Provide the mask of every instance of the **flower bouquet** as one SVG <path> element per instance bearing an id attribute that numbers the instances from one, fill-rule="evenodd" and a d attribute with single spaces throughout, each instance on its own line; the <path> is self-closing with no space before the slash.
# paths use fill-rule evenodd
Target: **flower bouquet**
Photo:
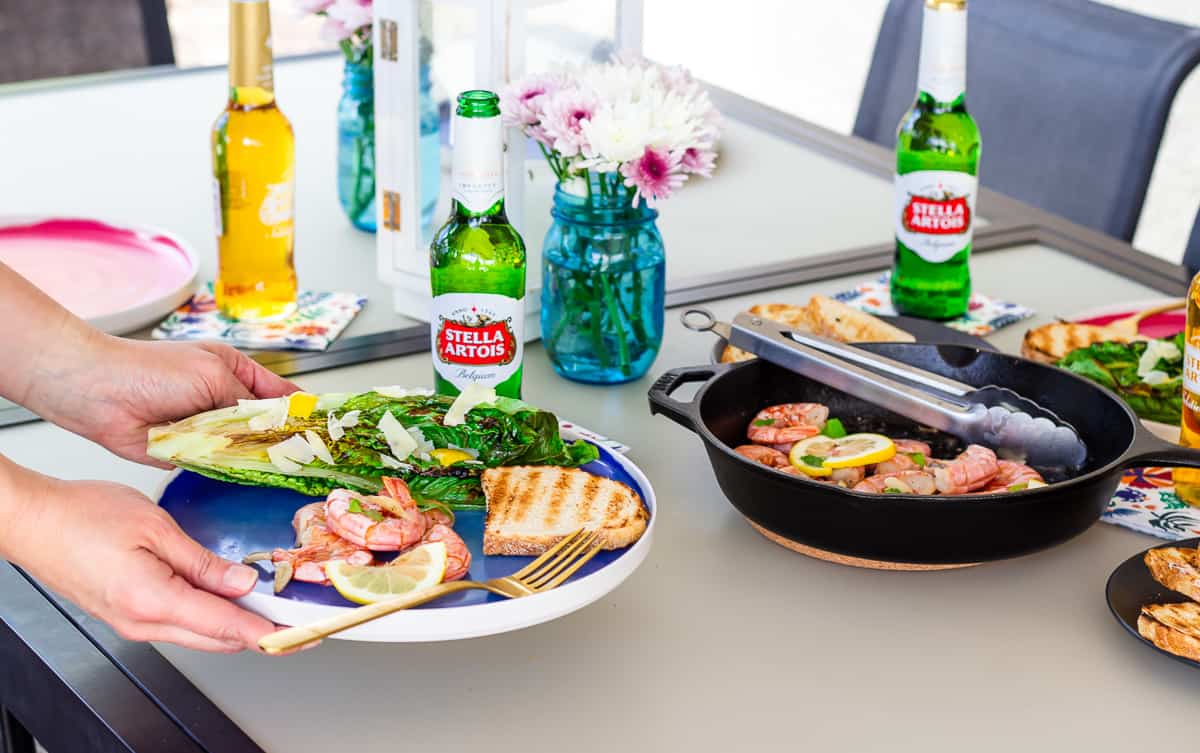
<path id="1" fill-rule="evenodd" d="M 685 68 L 656 65 L 640 59 L 621 59 L 526 77 L 508 86 L 501 94 L 501 112 L 506 124 L 520 129 L 537 143 L 558 181 L 552 212 L 554 221 L 546 237 L 543 254 L 542 331 L 544 344 L 557 371 L 568 378 L 595 383 L 614 383 L 636 379 L 648 370 L 661 345 L 665 283 L 664 252 L 654 204 L 673 195 L 692 175 L 711 176 L 715 163 L 720 116 L 705 92 Z"/>

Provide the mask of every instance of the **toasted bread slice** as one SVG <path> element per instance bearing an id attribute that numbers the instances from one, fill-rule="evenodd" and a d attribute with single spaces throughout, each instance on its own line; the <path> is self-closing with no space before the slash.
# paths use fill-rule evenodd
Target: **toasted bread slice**
<path id="1" fill-rule="evenodd" d="M 1193 602 L 1186 603 L 1151 605 L 1144 606 L 1138 620 L 1138 633 L 1160 648 L 1173 654 L 1200 662 L 1200 604 Z"/>
<path id="2" fill-rule="evenodd" d="M 1055 364 L 1072 351 L 1104 341 L 1111 340 L 1122 342 L 1126 340 L 1114 337 L 1112 333 L 1103 328 L 1091 325 L 1063 322 L 1056 322 L 1028 330 L 1023 340 L 1021 354 L 1026 358 L 1044 363 Z"/>
<path id="3" fill-rule="evenodd" d="M 817 334 L 842 342 L 914 342 L 913 335 L 890 324 L 872 315 L 825 296 L 812 296 L 807 306 L 808 318 Z"/>
<path id="4" fill-rule="evenodd" d="M 598 531 L 603 549 L 614 549 L 629 546 L 638 540 L 646 530 L 649 515 L 640 496 L 625 484 L 577 469 L 543 466 L 521 466 L 489 469 L 482 474 L 482 483 L 487 502 L 483 547 L 485 555 L 538 555 L 580 527 Z"/>
<path id="5" fill-rule="evenodd" d="M 1152 577 L 1167 588 L 1185 595 L 1200 602 L 1200 550 L 1171 547 L 1163 547 L 1149 550 L 1144 557 L 1144 561 Z"/>

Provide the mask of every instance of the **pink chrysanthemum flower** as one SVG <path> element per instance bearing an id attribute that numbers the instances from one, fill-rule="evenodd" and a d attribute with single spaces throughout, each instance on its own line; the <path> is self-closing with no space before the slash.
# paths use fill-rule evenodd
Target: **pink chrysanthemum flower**
<path id="1" fill-rule="evenodd" d="M 711 145 L 703 144 L 696 147 L 690 147 L 684 150 L 681 159 L 681 168 L 684 173 L 699 175 L 706 178 L 710 177 L 715 166 L 716 152 Z"/>
<path id="2" fill-rule="evenodd" d="M 564 157 L 573 157 L 582 153 L 587 145 L 587 139 L 582 130 L 582 123 L 589 120 L 594 116 L 599 103 L 594 93 L 576 88 L 561 89 L 551 95 L 546 95 L 544 101 L 544 113 L 540 124 L 550 140 L 548 145 Z"/>
<path id="3" fill-rule="evenodd" d="M 681 155 L 666 150 L 648 146 L 639 158 L 624 162 L 619 169 L 625 179 L 624 185 L 635 189 L 633 200 L 635 205 L 641 197 L 651 204 L 657 200 L 669 198 L 672 192 L 682 186 L 686 178 L 681 169 Z"/>
<path id="4" fill-rule="evenodd" d="M 373 0 L 337 0 L 326 9 L 329 19 L 339 22 L 346 29 L 353 32 L 363 27 L 368 27 L 372 24 L 373 16 Z"/>
<path id="5" fill-rule="evenodd" d="M 543 118 L 544 99 L 562 87 L 561 77 L 553 74 L 544 74 L 526 77 L 510 84 L 501 92 L 500 107 L 504 124 L 508 126 L 522 128 L 537 125 Z"/>

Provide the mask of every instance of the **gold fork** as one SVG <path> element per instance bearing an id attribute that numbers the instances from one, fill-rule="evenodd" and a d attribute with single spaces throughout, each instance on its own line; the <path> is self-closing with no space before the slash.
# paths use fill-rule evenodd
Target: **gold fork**
<path id="1" fill-rule="evenodd" d="M 363 606 L 302 626 L 291 627 L 268 635 L 259 640 L 259 645 L 267 654 L 277 654 L 299 647 L 377 618 L 463 590 L 482 589 L 509 598 L 518 598 L 549 590 L 559 586 L 601 550 L 598 532 L 579 529 L 565 538 L 529 564 L 512 575 L 482 582 L 470 581 L 453 581 L 439 584 L 428 589 Z"/>

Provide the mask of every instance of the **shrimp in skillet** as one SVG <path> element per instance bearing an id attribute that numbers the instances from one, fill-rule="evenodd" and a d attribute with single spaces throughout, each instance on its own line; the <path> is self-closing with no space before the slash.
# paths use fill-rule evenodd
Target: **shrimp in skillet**
<path id="1" fill-rule="evenodd" d="M 1024 464 L 1005 460 L 997 460 L 998 473 L 981 492 L 985 493 L 1008 492 L 1012 486 L 1028 485 L 1032 482 L 1038 482 L 1034 485 L 1045 483 L 1044 479 L 1038 471 Z"/>
<path id="2" fill-rule="evenodd" d="M 323 502 L 315 502 L 297 509 L 292 522 L 297 535 L 295 548 L 289 550 L 279 549 L 269 552 L 259 552 L 248 555 L 244 560 L 246 564 L 269 559 L 275 567 L 274 589 L 277 594 L 293 579 L 300 581 L 328 585 L 324 567 L 329 561 L 344 560 L 355 565 L 371 565 L 375 560 L 371 552 L 339 537 L 330 531 L 326 521 Z"/>
<path id="3" fill-rule="evenodd" d="M 971 444 L 955 460 L 947 462 L 939 462 L 931 464 L 939 493 L 948 495 L 965 494 L 988 486 L 997 475 L 999 470 L 997 457 L 993 451 L 980 445 Z"/>
<path id="4" fill-rule="evenodd" d="M 830 410 L 824 405 L 816 403 L 788 403 L 768 407 L 759 412 L 752 421 L 747 430 L 747 437 L 756 444 L 776 446 L 792 444 L 806 438 L 819 434 L 825 424 Z"/>
<path id="5" fill-rule="evenodd" d="M 356 545 L 375 551 L 402 551 L 420 542 L 426 530 L 426 519 L 412 499 L 402 500 L 363 495 L 344 489 L 336 489 L 330 493 L 325 504 L 325 515 L 330 529 L 339 536 Z"/>
<path id="6" fill-rule="evenodd" d="M 897 493 L 928 495 L 934 494 L 937 490 L 934 474 L 921 470 L 905 470 L 892 474 L 878 474 L 865 479 L 853 487 L 854 491 L 873 493 L 884 493 L 891 488 Z"/>
<path id="7" fill-rule="evenodd" d="M 787 468 L 790 464 L 785 453 L 775 448 L 754 444 L 739 446 L 733 449 L 737 453 L 751 460 L 773 468 Z"/>

